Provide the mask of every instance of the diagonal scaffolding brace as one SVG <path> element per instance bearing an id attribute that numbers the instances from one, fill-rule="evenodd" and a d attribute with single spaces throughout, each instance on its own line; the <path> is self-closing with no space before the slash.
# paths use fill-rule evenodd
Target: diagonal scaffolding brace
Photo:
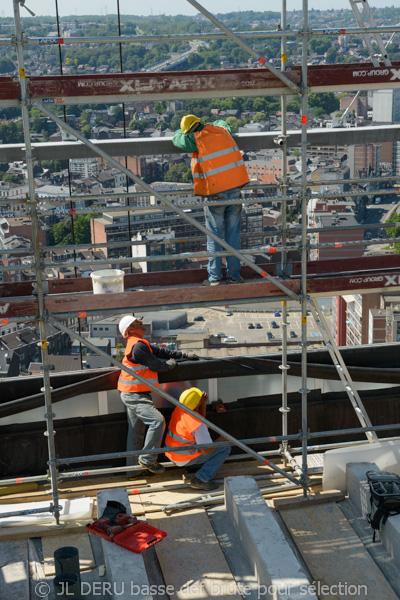
<path id="1" fill-rule="evenodd" d="M 265 58 L 253 51 L 251 47 L 242 40 L 229 29 L 195 0 L 187 0 L 190 4 L 205 16 L 220 29 L 225 32 L 227 36 L 233 40 L 259 62 L 262 66 L 266 68 L 297 94 L 301 93 L 300 88 L 286 77 L 283 73 L 274 68 L 267 63 Z"/>
<path id="2" fill-rule="evenodd" d="M 308 302 L 316 322 L 321 332 L 322 337 L 346 391 L 358 418 L 363 427 L 373 427 L 365 408 L 343 359 L 331 333 L 328 325 L 321 309 L 315 299 L 310 299 Z M 374 431 L 367 431 L 366 436 L 370 443 L 378 442 L 379 439 Z"/>

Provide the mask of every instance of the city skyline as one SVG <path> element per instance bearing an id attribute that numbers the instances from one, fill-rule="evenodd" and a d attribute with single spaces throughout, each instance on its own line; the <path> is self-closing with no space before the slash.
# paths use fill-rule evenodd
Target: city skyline
<path id="1" fill-rule="evenodd" d="M 153 0 L 148 4 L 142 5 L 134 4 L 129 0 L 120 0 L 120 14 L 130 14 L 138 16 L 161 15 L 194 15 L 198 12 L 186 0 L 173 0 L 168 3 L 168 11 L 163 0 Z M 64 0 L 58 0 L 59 15 L 98 15 L 115 14 L 117 10 L 117 2 L 109 0 L 100 3 L 95 0 L 83 0 L 79 2 L 68 2 Z M 252 10 L 256 12 L 261 12 L 271 10 L 280 11 L 280 5 L 260 7 L 260 3 L 254 0 L 244 3 L 239 1 L 234 5 L 228 0 L 217 0 L 212 3 L 208 1 L 201 4 L 213 14 Z M 55 15 L 55 2 L 51 0 L 26 0 L 26 6 L 38 16 Z M 324 10 L 339 9 L 350 9 L 350 2 L 346 0 L 324 0 Z M 0 11 L 0 17 L 13 17 L 13 5 L 12 0 L 6 0 Z M 302 3 L 298 0 L 287 0 L 287 11 L 302 10 Z M 371 0 L 369 3 L 371 7 L 382 8 L 390 6 L 387 0 Z M 317 0 L 309 0 L 309 9 L 321 9 L 321 2 Z M 28 12 L 21 6 L 21 16 L 28 16 Z"/>

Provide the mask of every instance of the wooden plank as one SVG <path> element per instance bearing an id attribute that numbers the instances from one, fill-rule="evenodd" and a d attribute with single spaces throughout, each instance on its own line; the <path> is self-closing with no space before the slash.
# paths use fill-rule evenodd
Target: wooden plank
<path id="1" fill-rule="evenodd" d="M 335 502 L 328 503 L 284 510 L 281 515 L 293 538 L 317 586 L 317 594 L 320 600 L 347 600 L 351 597 L 355 597 L 359 600 L 368 600 L 382 598 L 386 600 L 399 600 L 396 595 L 354 531 Z M 351 590 L 358 591 L 350 596 Z"/>
<path id="2" fill-rule="evenodd" d="M 0 598 L 6 600 L 21 600 L 29 598 L 29 573 L 28 548 L 26 539 L 16 541 L 6 541 L 0 545 Z"/>
<path id="3" fill-rule="evenodd" d="M 86 530 L 86 526 L 87 520 L 83 523 L 78 521 L 74 522 L 69 521 L 64 525 L 42 524 L 38 524 L 34 526 L 24 526 L 6 527 L 0 528 L 0 542 L 10 540 L 14 540 L 26 538 L 41 537 L 58 535 L 62 532 L 63 536 L 72 533 L 81 533 Z"/>
<path id="4" fill-rule="evenodd" d="M 148 523 L 167 532 L 167 537 L 159 544 L 155 546 L 156 553 L 161 566 L 166 586 L 172 586 L 175 594 L 168 594 L 178 600 L 210 598 L 220 598 L 237 600 L 241 599 L 236 583 L 227 564 L 207 515 L 204 509 L 194 509 L 168 517 L 163 513 L 155 513 L 147 517 Z"/>
<path id="5" fill-rule="evenodd" d="M 54 552 L 58 549 L 67 545 L 78 548 L 79 554 L 79 561 L 80 571 L 92 569 L 95 567 L 95 564 L 88 532 L 84 532 L 80 533 L 72 533 L 68 536 L 67 543 L 64 535 L 62 534 L 55 536 L 44 537 L 42 540 L 43 555 L 44 563 L 44 572 L 46 577 L 55 575 L 55 569 Z"/>
<path id="6" fill-rule="evenodd" d="M 273 500 L 273 504 L 274 508 L 280 511 L 282 510 L 294 508 L 300 508 L 303 506 L 311 506 L 316 504 L 320 504 L 328 502 L 337 502 L 345 498 L 344 494 L 341 491 L 333 490 L 316 493 L 311 496 L 303 497 L 305 496 L 298 496 L 286 499 L 277 499 Z"/>
<path id="7" fill-rule="evenodd" d="M 100 489 L 105 489 L 119 487 L 126 487 L 129 494 L 129 490 L 147 486 L 147 479 L 138 479 L 127 483 L 125 481 L 103 481 L 99 480 L 98 482 L 89 484 L 74 482 L 74 485 L 70 482 L 64 482 L 59 485 L 59 498 L 78 498 L 84 495 L 87 497 L 95 497 Z M 36 502 L 48 500 L 49 496 L 49 489 L 50 485 L 42 486 L 36 493 L 17 493 L 8 495 L 4 497 L 0 496 L 0 509 L 2 504 L 9 504 L 11 500 L 14 503 L 21 503 L 31 501 Z"/>

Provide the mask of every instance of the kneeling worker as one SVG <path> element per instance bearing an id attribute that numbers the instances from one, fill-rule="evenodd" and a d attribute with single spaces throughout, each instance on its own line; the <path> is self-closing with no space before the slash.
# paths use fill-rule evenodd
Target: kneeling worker
<path id="1" fill-rule="evenodd" d="M 202 465 L 190 482 L 190 487 L 209 491 L 217 488 L 218 484 L 212 480 L 230 453 L 230 445 L 211 449 L 190 449 L 181 452 L 165 452 L 166 456 L 179 467 L 197 465 Z M 172 415 L 165 441 L 166 447 L 174 447 L 180 450 L 186 445 L 195 444 L 204 444 L 213 443 L 206 425 L 177 406 Z M 183 392 L 178 401 L 205 418 L 208 394 L 194 387 Z M 216 442 L 227 441 L 221 435 Z"/>

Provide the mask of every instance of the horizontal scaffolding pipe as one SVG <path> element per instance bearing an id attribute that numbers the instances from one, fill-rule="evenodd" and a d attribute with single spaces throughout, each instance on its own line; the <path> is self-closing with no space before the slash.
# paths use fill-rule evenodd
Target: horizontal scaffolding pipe
<path id="1" fill-rule="evenodd" d="M 391 429 L 400 429 L 400 423 L 393 423 L 395 424 L 377 426 L 353 428 L 336 430 L 321 431 L 307 434 L 309 438 L 322 437 L 338 435 L 348 435 L 373 431 L 383 431 Z M 138 456 L 144 451 L 138 450 L 139 451 L 124 452 L 74 457 L 71 458 L 57 459 L 57 465 L 84 462 L 92 462 L 104 460 L 109 460 L 117 458 L 126 458 L 132 456 Z M 240 440 L 244 444 L 254 444 L 273 443 L 288 440 L 300 439 L 301 433 L 282 436 L 272 436 L 261 438 L 255 438 Z M 190 449 L 212 448 L 226 446 L 232 446 L 236 445 L 235 441 L 230 440 L 223 442 L 215 442 L 211 444 L 191 444 L 184 447 Z M 172 451 L 168 446 L 163 448 L 157 448 L 149 451 L 149 453 L 159 454 L 165 452 Z"/>
<path id="2" fill-rule="evenodd" d="M 194 32 L 189 34 L 147 35 L 127 36 L 129 35 L 98 37 L 90 37 L 60 38 L 63 45 L 100 44 L 107 44 L 134 43 L 141 44 L 151 42 L 185 41 L 200 40 L 209 41 L 230 38 L 225 32 L 211 33 Z M 362 28 L 354 27 L 344 29 L 342 28 L 309 29 L 305 34 L 310 37 L 317 36 L 332 36 L 343 35 L 343 31 L 347 35 L 363 35 L 367 33 L 379 33 L 382 35 L 389 34 L 400 31 L 400 26 L 375 27 Z M 287 29 L 288 30 L 277 29 L 275 30 L 240 32 L 234 32 L 237 37 L 253 39 L 272 39 L 285 37 L 288 38 L 297 37 L 304 34 L 301 30 Z M 24 46 L 46 45 L 46 38 L 30 37 L 26 37 L 24 40 Z M 4 38 L 0 41 L 0 45 L 14 45 L 13 38 Z M 58 45 L 57 38 L 49 38 L 48 45 Z"/>
<path id="3" fill-rule="evenodd" d="M 54 505 L 50 503 L 49 507 L 45 507 L 33 509 L 26 509 L 18 511 L 14 511 L 5 513 L 0 513 L 0 519 L 4 518 L 20 516 L 27 515 L 39 514 L 43 513 L 54 512 Z M 59 506 L 59 510 L 63 509 L 61 508 L 63 507 Z M 1 511 L 1 507 L 0 505 L 0 509 Z"/>
<path id="4" fill-rule="evenodd" d="M 117 473 L 135 469 L 135 467 L 119 467 L 78 471 L 64 472 L 59 473 L 60 479 L 69 479 L 73 477 L 85 477 L 95 475 Z M 362 445 L 369 445 L 369 442 L 362 440 L 350 442 L 340 442 L 329 444 L 311 445 L 307 447 L 310 452 L 317 452 L 321 450 L 325 450 Z M 30 482 L 49 483 L 49 475 L 43 475 L 20 478 L 22 477 L 0 480 L 0 485 L 3 486 Z M 230 455 L 227 460 L 228 462 L 236 461 L 249 460 L 248 456 L 244 454 L 238 455 Z M 267 451 L 261 451 L 259 454 L 263 456 L 281 456 L 280 449 Z M 379 438 L 381 443 L 400 439 L 398 436 L 386 438 Z M 280 475 L 275 474 L 255 476 L 255 479 L 261 478 L 276 477 Z M 301 453 L 302 447 L 290 448 L 291 453 Z M 374 427 L 374 430 L 393 428 L 392 424 L 387 426 L 380 426 Z M 352 429 L 350 433 L 357 432 L 365 432 L 364 428 L 357 428 L 356 430 Z M 166 466 L 175 467 L 174 463 L 162 463 Z"/>

